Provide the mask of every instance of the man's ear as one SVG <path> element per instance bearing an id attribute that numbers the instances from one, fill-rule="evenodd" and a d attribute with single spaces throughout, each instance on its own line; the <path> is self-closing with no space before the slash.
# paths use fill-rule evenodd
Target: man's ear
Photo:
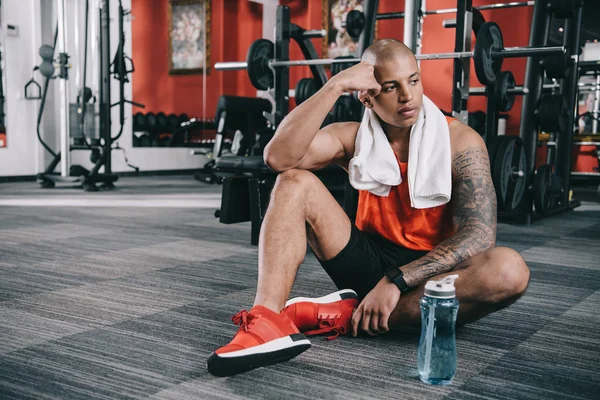
<path id="1" fill-rule="evenodd" d="M 361 102 L 366 108 L 373 108 L 372 99 L 372 98 L 368 93 L 367 91 L 362 91 L 358 92 L 358 98 Z"/>

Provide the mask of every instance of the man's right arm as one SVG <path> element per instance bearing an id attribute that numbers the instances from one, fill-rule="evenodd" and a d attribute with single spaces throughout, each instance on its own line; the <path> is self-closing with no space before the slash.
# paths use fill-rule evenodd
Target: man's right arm
<path id="1" fill-rule="evenodd" d="M 313 170 L 321 168 L 332 162 L 344 160 L 346 155 L 344 142 L 348 140 L 348 132 L 354 137 L 358 126 L 356 122 L 331 124 L 321 130 L 320 127 L 329 112 L 341 94 L 347 91 L 360 90 L 372 90 L 377 93 L 381 89 L 373 74 L 373 68 L 370 64 L 361 63 L 340 73 L 331 79 L 314 95 L 297 107 L 284 118 L 264 152 L 264 158 L 267 165 L 276 172 L 281 172 L 295 168 Z"/>

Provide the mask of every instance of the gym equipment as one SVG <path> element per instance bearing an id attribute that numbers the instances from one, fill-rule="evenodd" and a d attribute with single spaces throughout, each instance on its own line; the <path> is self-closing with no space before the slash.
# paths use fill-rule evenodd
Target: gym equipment
<path id="1" fill-rule="evenodd" d="M 562 200 L 562 194 L 564 193 L 563 182 L 552 170 L 552 166 L 548 164 L 544 164 L 537 169 L 534 181 L 534 203 L 536 211 L 542 216 L 550 215 L 560 207 Z"/>
<path id="2" fill-rule="evenodd" d="M 312 96 L 318 91 L 317 84 L 313 78 L 303 78 L 298 81 L 295 90 L 295 97 L 296 105 L 299 105 Z"/>
<path id="3" fill-rule="evenodd" d="M 77 104 L 70 104 L 66 82 L 68 78 L 68 61 L 66 33 L 66 4 L 64 0 L 58 2 L 58 21 L 55 33 L 53 46 L 44 45 L 40 48 L 39 53 L 44 61 L 38 70 L 46 76 L 38 115 L 37 132 L 38 139 L 45 149 L 54 157 L 45 170 L 36 176 L 36 181 L 44 188 L 53 188 L 58 183 L 65 183 L 73 185 L 80 185 L 85 191 L 98 191 L 97 183 L 102 183 L 106 187 L 111 188 L 118 177 L 110 173 L 110 160 L 105 151 L 101 151 L 100 145 L 94 146 L 94 139 L 90 145 L 86 133 L 92 134 L 95 129 L 95 105 L 87 105 L 90 101 L 95 99 L 91 90 L 87 86 L 86 78 L 87 74 L 87 55 L 89 8 L 89 2 L 86 0 L 85 16 L 86 26 L 84 40 L 85 44 L 82 87 L 79 93 Z M 60 134 L 61 150 L 55 153 L 41 138 L 40 127 L 50 80 L 55 78 L 60 79 L 59 86 L 61 102 L 60 109 L 62 114 L 60 120 L 61 129 Z M 90 159 L 95 165 L 90 171 L 79 165 L 70 165 L 70 153 L 74 150 L 91 150 Z M 60 50 L 59 57 L 59 74 L 54 78 L 54 53 L 57 46 Z M 100 118 L 100 126 L 110 126 L 110 122 L 105 120 L 105 115 Z M 61 167 L 60 175 L 53 173 L 59 162 Z M 101 167 L 105 167 L 105 173 L 98 173 Z M 110 101 L 108 105 L 110 110 Z"/>
<path id="4" fill-rule="evenodd" d="M 331 65 L 331 75 L 334 76 L 338 74 L 340 72 L 348 68 L 352 67 L 355 63 L 353 62 L 348 62 L 346 63 L 342 62 L 340 63 L 336 63 Z M 335 58 L 335 60 L 351 60 L 354 58 L 350 56 L 340 56 Z"/>
<path id="5" fill-rule="evenodd" d="M 475 68 L 478 78 L 483 84 L 490 84 L 494 83 L 499 72 L 504 58 L 514 58 L 554 54 L 566 54 L 566 48 L 562 46 L 518 47 L 504 48 L 502 36 L 499 26 L 492 22 L 487 22 L 480 28 L 474 51 L 424 54 L 414 55 L 419 60 L 429 60 L 474 58 Z M 286 61 L 281 61 L 274 59 L 274 43 L 265 39 L 259 39 L 252 44 L 248 51 L 246 62 L 220 62 L 215 64 L 215 70 L 232 70 L 247 69 L 249 78 L 253 85 L 260 90 L 267 90 L 273 87 L 274 81 L 274 76 L 272 68 L 298 66 L 333 65 L 340 63 L 359 63 L 360 59 L 356 58 L 340 59 L 317 59 Z"/>
<path id="6" fill-rule="evenodd" d="M 511 89 L 514 89 L 515 85 L 515 79 L 513 74 L 509 71 L 503 71 L 500 73 L 500 77 L 496 85 L 496 89 L 495 93 L 497 110 L 501 112 L 507 112 L 511 110 L 514 104 L 515 100 L 515 94 L 510 92 Z"/>
<path id="7" fill-rule="evenodd" d="M 562 55 L 547 55 L 542 59 L 541 64 L 546 73 L 546 77 L 552 79 L 562 79 L 566 77 L 568 70 L 573 64 L 573 59 L 567 54 Z"/>
<path id="8" fill-rule="evenodd" d="M 179 128 L 180 124 L 178 116 L 175 114 L 169 114 L 167 117 L 168 129 L 171 131 L 173 131 Z"/>
<path id="9" fill-rule="evenodd" d="M 526 190 L 525 167 L 525 155 L 521 138 L 517 136 L 498 136 L 492 139 L 488 148 L 493 182 L 496 191 L 498 211 L 512 213 L 520 203 Z"/>
<path id="10" fill-rule="evenodd" d="M 536 115 L 538 118 L 540 129 L 546 132 L 561 132 L 568 129 L 569 112 L 569 108 L 563 96 L 559 94 L 552 94 L 548 95 L 543 95 L 539 106 L 536 111 Z"/>

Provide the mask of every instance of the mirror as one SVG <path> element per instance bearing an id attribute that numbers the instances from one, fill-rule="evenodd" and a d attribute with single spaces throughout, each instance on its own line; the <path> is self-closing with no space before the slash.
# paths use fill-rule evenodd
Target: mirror
<path id="1" fill-rule="evenodd" d="M 156 2 L 150 2 L 143 0 L 131 0 L 132 26 L 131 54 L 124 54 L 127 67 L 134 71 L 130 74 L 132 82 L 132 98 L 133 102 L 142 104 L 146 107 L 133 106 L 132 141 L 133 147 L 140 148 L 153 147 L 202 147 L 207 150 L 211 148 L 214 141 L 216 127 L 212 120 L 212 115 L 218 95 L 207 92 L 207 84 L 211 86 L 210 64 L 211 0 L 163 0 Z"/>

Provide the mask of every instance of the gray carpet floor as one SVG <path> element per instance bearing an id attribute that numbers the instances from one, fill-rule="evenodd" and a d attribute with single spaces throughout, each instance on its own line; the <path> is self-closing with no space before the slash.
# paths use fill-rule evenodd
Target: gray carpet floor
<path id="1" fill-rule="evenodd" d="M 201 184 L 188 177 L 121 178 L 114 192 L 87 193 L 69 188 L 42 190 L 33 182 L 0 184 L 0 399 L 355 399 L 599 399 L 600 385 L 600 202 L 585 202 L 581 208 L 525 226 L 499 225 L 498 244 L 518 249 L 531 268 L 531 283 L 526 295 L 510 307 L 457 330 L 458 370 L 452 386 L 438 387 L 422 384 L 417 376 L 416 361 L 418 333 L 408 330 L 375 338 L 313 338 L 311 348 L 293 360 L 229 378 L 216 378 L 206 373 L 206 358 L 213 350 L 229 341 L 236 330 L 229 317 L 252 304 L 257 274 L 257 248 L 249 244 L 250 224 L 222 225 L 212 216 L 220 201 L 220 187 Z M 300 269 L 292 295 L 323 295 L 336 289 L 310 253 Z"/>

